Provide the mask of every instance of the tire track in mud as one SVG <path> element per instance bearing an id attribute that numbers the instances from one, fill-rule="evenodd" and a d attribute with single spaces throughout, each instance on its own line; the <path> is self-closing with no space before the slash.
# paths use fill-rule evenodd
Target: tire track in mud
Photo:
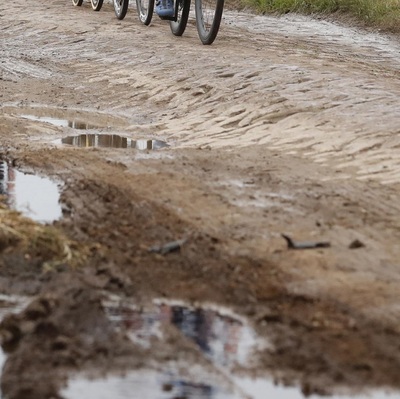
<path id="1" fill-rule="evenodd" d="M 366 64 L 368 68 L 360 70 L 360 54 L 352 54 L 360 40 L 344 42 L 340 55 L 336 54 L 339 45 L 327 46 L 322 32 L 309 43 L 308 36 L 285 33 L 286 19 L 277 19 L 271 28 L 258 25 L 258 32 L 253 37 L 234 27 L 223 28 L 215 46 L 205 47 L 200 45 L 192 26 L 188 26 L 189 34 L 181 40 L 171 36 L 167 26 L 156 20 L 151 28 L 140 26 L 134 13 L 128 14 L 126 21 L 117 22 L 109 5 L 101 13 L 94 13 L 87 7 L 75 8 L 68 2 L 57 1 L 47 10 L 51 17 L 45 13 L 44 3 L 35 3 L 34 19 L 28 19 L 22 2 L 17 4 L 24 28 L 17 21 L 15 31 L 9 28 L 0 42 L 1 57 L 13 48 L 13 57 L 26 52 L 25 60 L 47 68 L 53 73 L 51 81 L 44 76 L 40 79 L 44 90 L 51 84 L 60 94 L 54 97 L 54 106 L 70 104 L 87 109 L 95 109 L 124 116 L 130 123 L 129 127 L 118 126 L 119 131 L 157 135 L 176 143 L 176 147 L 236 147 L 253 145 L 290 153 L 297 153 L 324 165 L 331 165 L 333 172 L 323 178 L 333 179 L 357 176 L 361 179 L 375 178 L 387 183 L 398 183 L 400 176 L 400 160 L 398 156 L 400 116 L 398 109 L 400 83 L 393 78 L 398 70 L 399 56 L 389 50 L 396 45 L 388 40 L 370 46 L 376 50 Z M 371 203 L 382 205 L 381 214 L 391 215 L 386 221 L 394 231 L 399 227 L 395 216 L 400 209 L 394 200 L 399 193 L 395 191 L 383 201 L 379 193 L 370 193 L 364 207 Z M 254 19 L 267 23 L 272 19 L 232 13 L 239 24 Z M 39 79 L 25 70 L 15 75 L 25 81 Z M 383 225 L 378 211 L 370 220 L 374 227 Z M 389 56 L 379 63 L 379 55 L 384 49 Z M 47 33 L 42 35 L 44 25 L 49 27 Z M 115 31 L 122 33 L 116 42 Z M 393 203 L 393 212 L 388 210 Z M 19 94 L 15 93 L 17 103 Z"/>
<path id="2" fill-rule="evenodd" d="M 100 13 L 94 13 L 86 6 L 78 8 L 60 1 L 49 7 L 32 4 L 31 10 L 35 18 L 27 19 L 29 10 L 18 9 L 19 21 L 13 26 L 7 24 L 0 49 L 3 62 L 1 66 L 5 76 L 24 76 L 42 80 L 63 72 L 62 80 L 81 96 L 86 88 L 100 84 L 108 88 L 95 98 L 86 98 L 87 104 L 127 115 L 137 114 L 138 118 L 132 120 L 132 128 L 161 133 L 181 146 L 210 146 L 214 147 L 262 145 L 281 151 L 298 153 L 317 162 L 334 167 L 337 177 L 375 178 L 385 183 L 400 183 L 400 161 L 397 156 L 400 137 L 399 69 L 398 45 L 394 40 L 371 34 L 364 36 L 356 30 L 299 17 L 275 19 L 227 11 L 225 18 L 228 27 L 222 29 L 215 47 L 200 46 L 192 25 L 188 27 L 188 35 L 180 40 L 171 36 L 168 26 L 156 20 L 150 29 L 140 25 L 133 10 L 123 22 L 116 22 L 110 4 Z M 81 82 L 68 80 L 68 68 L 81 77 Z M 47 32 L 36 28 L 37 19 L 48 26 Z M 117 42 L 109 32 L 121 32 Z"/>
<path id="3" fill-rule="evenodd" d="M 392 374 L 380 366 L 380 361 L 389 368 L 398 365 L 396 330 L 381 333 L 382 326 L 398 326 L 398 267 L 399 207 L 396 186 L 382 188 L 372 181 L 364 194 L 365 182 L 317 183 L 322 173 L 313 175 L 313 166 L 283 165 L 276 161 L 277 171 L 270 175 L 268 157 L 280 152 L 297 153 L 342 173 L 326 173 L 326 179 L 350 176 L 373 177 L 388 183 L 399 181 L 398 146 L 398 56 L 389 50 L 396 47 L 392 42 L 374 43 L 358 52 L 360 42 L 330 41 L 330 35 L 319 31 L 309 38 L 311 27 L 301 21 L 288 29 L 289 19 L 274 19 L 227 12 L 224 26 L 213 47 L 201 46 L 192 25 L 182 40 L 172 37 L 167 26 L 156 20 L 150 28 L 140 26 L 133 11 L 124 22 L 117 22 L 109 5 L 99 13 L 93 13 L 86 2 L 83 8 L 73 8 L 70 1 L 17 2 L 5 6 L 5 27 L 0 36 L 1 76 L 16 83 L 7 85 L 4 97 L 28 108 L 36 98 L 62 110 L 96 110 L 125 118 L 129 127 L 117 119 L 113 132 L 161 135 L 186 151 L 174 153 L 191 159 L 190 147 L 239 148 L 254 145 L 260 146 L 240 159 L 240 151 L 230 153 L 221 150 L 197 156 L 196 163 L 168 163 L 168 153 L 156 167 L 137 162 L 138 156 L 131 151 L 119 156 L 111 150 L 84 152 L 54 149 L 52 154 L 42 144 L 61 133 L 37 123 L 35 133 L 46 130 L 46 138 L 22 145 L 34 151 L 10 150 L 31 167 L 55 171 L 70 182 L 64 200 L 77 213 L 61 223 L 83 241 L 97 240 L 114 250 L 106 260 L 124 269 L 98 270 L 119 283 L 131 278 L 144 291 L 178 292 L 185 297 L 201 296 L 202 290 L 219 299 L 231 295 L 239 305 L 256 301 L 267 307 L 275 303 L 268 295 L 276 296 L 277 316 L 263 308 L 260 317 L 271 317 L 287 356 L 275 355 L 285 368 L 301 345 L 306 353 L 300 358 L 302 372 L 309 358 L 312 366 L 328 367 L 324 361 L 312 363 L 320 345 L 329 347 L 324 357 L 337 360 L 336 349 L 341 346 L 344 364 L 350 368 L 361 358 L 356 352 L 350 361 L 345 339 L 330 325 L 344 315 L 342 330 L 348 333 L 354 315 L 363 322 L 357 327 L 363 332 L 362 352 L 371 358 L 375 380 L 359 377 L 370 384 L 390 380 Z M 156 239 L 172 239 L 188 227 L 199 230 L 205 242 L 190 242 L 188 262 L 180 256 L 173 262 L 150 263 L 146 249 Z M 327 235 L 339 250 L 335 254 L 285 252 L 277 236 L 280 229 L 289 227 L 294 234 Z M 3 118 L 9 129 L 28 133 L 35 123 L 23 123 L 15 115 Z M 355 233 L 368 246 L 355 255 L 348 245 Z M 282 296 L 267 289 L 282 272 Z M 220 251 L 213 238 L 227 246 L 214 258 L 202 250 Z M 271 269 L 270 259 L 279 261 L 279 270 Z M 172 265 L 175 278 L 164 278 Z M 254 20 L 257 32 L 248 33 Z M 349 334 L 359 344 L 357 331 Z M 31 89 L 32 93 L 26 100 L 24 91 Z M 12 108 L 1 108 L 7 114 L 12 114 Z M 328 341 L 326 331 L 335 337 Z M 203 172 L 193 171 L 204 165 Z M 253 165 L 263 170 L 259 175 Z"/>

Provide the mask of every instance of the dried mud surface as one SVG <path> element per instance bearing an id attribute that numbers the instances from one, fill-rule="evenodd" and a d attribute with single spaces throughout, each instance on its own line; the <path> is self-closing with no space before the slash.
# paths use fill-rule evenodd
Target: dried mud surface
<path id="1" fill-rule="evenodd" d="M 190 302 L 210 302 L 230 307 L 250 320 L 260 337 L 267 337 L 272 346 L 261 351 L 251 368 L 290 384 L 300 384 L 305 393 L 331 393 L 337 387 L 399 387 L 400 287 L 400 99 L 400 46 L 399 39 L 307 18 L 290 16 L 275 18 L 227 11 L 218 38 L 212 47 L 201 46 L 192 19 L 182 39 L 171 36 L 168 25 L 156 19 L 149 28 L 140 25 L 132 8 L 123 22 L 115 18 L 110 3 L 94 14 L 88 3 L 74 8 L 70 1 L 16 0 L 0 7 L 0 130 L 2 158 L 22 171 L 40 173 L 62 183 L 63 219 L 53 224 L 85 251 L 85 263 L 73 267 L 66 262 L 49 270 L 41 267 L 42 253 L 32 259 L 11 243 L 1 244 L 0 293 L 32 296 L 32 302 L 23 313 L 6 317 L 1 325 L 2 344 L 8 355 L 0 385 L 6 398 L 56 398 L 71 374 L 84 371 L 102 375 L 118 370 L 131 370 L 182 358 L 194 364 L 203 361 L 196 348 L 170 331 L 167 339 L 146 349 L 134 345 L 126 336 L 112 328 L 101 307 L 101 298 L 110 293 L 128 297 L 141 305 L 155 298 L 181 299 Z M 21 117 L 27 114 L 72 120 L 81 119 L 98 127 L 90 132 L 116 134 L 134 139 L 166 140 L 171 146 L 155 152 L 130 149 L 60 147 L 56 141 L 78 131 Z M 288 250 L 281 232 L 300 240 L 330 241 L 331 247 L 306 250 Z M 149 252 L 150 247 L 186 238 L 180 251 L 164 254 Z M 364 245 L 356 249 L 350 246 L 356 239 Z"/>

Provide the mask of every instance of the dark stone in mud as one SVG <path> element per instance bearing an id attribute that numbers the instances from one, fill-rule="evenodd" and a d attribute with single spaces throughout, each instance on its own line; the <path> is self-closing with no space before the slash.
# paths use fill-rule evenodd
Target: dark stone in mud
<path id="1" fill-rule="evenodd" d="M 56 305 L 54 298 L 47 297 L 41 298 L 32 302 L 26 309 L 24 313 L 27 319 L 32 320 L 36 320 L 45 317 L 49 315 Z"/>
<path id="2" fill-rule="evenodd" d="M 23 334 L 20 327 L 18 317 L 14 315 L 7 315 L 1 324 L 0 330 L 1 342 L 2 347 L 5 352 L 9 352 L 13 351 L 16 347 Z"/>
<path id="3" fill-rule="evenodd" d="M 16 238 L 6 234 L 2 231 L 0 231 L 0 252 L 1 252 L 8 248 L 8 247 L 16 245 L 18 243 L 18 239 L 16 239 Z"/>
<path id="4" fill-rule="evenodd" d="M 258 320 L 259 322 L 274 323 L 279 323 L 283 321 L 282 316 L 281 314 L 277 313 L 269 313 L 262 315 Z"/>
<path id="5" fill-rule="evenodd" d="M 54 341 L 52 345 L 52 349 L 56 351 L 66 350 L 71 344 L 71 340 L 68 337 L 64 336 L 58 336 Z"/>
<path id="6" fill-rule="evenodd" d="M 163 384 L 162 389 L 165 392 L 169 392 L 173 390 L 173 385 L 171 384 L 165 383 L 167 384 Z"/>
<path id="7" fill-rule="evenodd" d="M 281 236 L 285 239 L 287 243 L 288 249 L 295 249 L 297 250 L 306 249 L 329 248 L 331 246 L 330 242 L 324 241 L 294 241 L 292 238 L 285 234 L 281 234 Z"/>
<path id="8" fill-rule="evenodd" d="M 365 244 L 361 241 L 357 239 L 353 241 L 352 241 L 349 246 L 349 249 L 356 249 L 360 248 L 365 247 Z"/>

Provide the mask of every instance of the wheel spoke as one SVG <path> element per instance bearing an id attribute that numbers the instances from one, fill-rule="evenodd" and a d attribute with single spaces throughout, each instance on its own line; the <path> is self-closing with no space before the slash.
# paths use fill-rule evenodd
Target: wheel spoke
<path id="1" fill-rule="evenodd" d="M 213 22 L 214 21 L 216 4 L 215 5 L 215 0 L 203 0 L 202 3 L 202 16 L 204 28 L 207 32 L 208 31 L 210 30 Z"/>

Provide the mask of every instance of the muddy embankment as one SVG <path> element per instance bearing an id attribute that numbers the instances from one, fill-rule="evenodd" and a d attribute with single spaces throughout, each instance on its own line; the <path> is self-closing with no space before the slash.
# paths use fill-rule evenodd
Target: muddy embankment
<path id="1" fill-rule="evenodd" d="M 211 47 L 201 46 L 192 22 L 183 38 L 173 38 L 166 24 L 156 19 L 149 28 L 139 25 L 133 8 L 124 21 L 116 21 L 110 3 L 94 14 L 87 3 L 76 9 L 69 1 L 29 2 L 17 0 L 0 11 L 0 85 L 1 189 L 5 204 L 36 220 L 28 220 L 4 207 L 0 209 L 1 229 L 0 289 L 5 316 L 0 328 L 6 358 L 1 383 L 4 398 L 128 398 L 134 393 L 142 398 L 257 398 L 265 397 L 300 398 L 305 394 L 347 394 L 372 389 L 377 399 L 385 388 L 398 389 L 399 342 L 400 176 L 399 39 L 309 18 L 292 16 L 276 18 L 227 11 L 218 39 Z M 329 246 L 289 249 L 282 232 L 295 240 L 295 244 L 329 242 Z M 41 192 L 38 209 L 32 201 Z"/>

